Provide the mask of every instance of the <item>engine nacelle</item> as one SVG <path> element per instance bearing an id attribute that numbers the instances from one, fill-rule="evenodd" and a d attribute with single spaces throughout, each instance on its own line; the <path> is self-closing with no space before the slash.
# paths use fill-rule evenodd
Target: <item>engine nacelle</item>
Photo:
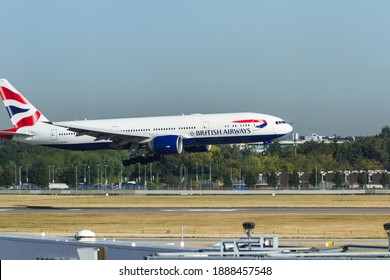
<path id="1" fill-rule="evenodd" d="M 167 135 L 165 136 L 158 136 L 153 139 L 149 144 L 149 148 L 154 154 L 161 155 L 179 154 L 182 152 L 183 148 L 183 144 L 182 137 L 177 135 Z"/>
<path id="2" fill-rule="evenodd" d="M 210 145 L 205 145 L 203 146 L 192 146 L 184 147 L 184 150 L 187 152 L 193 153 L 204 152 L 208 152 L 210 151 L 212 146 Z"/>

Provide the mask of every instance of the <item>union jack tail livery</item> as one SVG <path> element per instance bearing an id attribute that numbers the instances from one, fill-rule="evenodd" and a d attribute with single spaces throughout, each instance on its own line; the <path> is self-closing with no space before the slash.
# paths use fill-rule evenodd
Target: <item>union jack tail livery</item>
<path id="1" fill-rule="evenodd" d="M 9 115 L 14 128 L 17 129 L 28 126 L 34 126 L 37 122 L 42 121 L 49 121 L 19 92 L 5 79 L 0 79 L 0 95 L 2 99 L 7 111 Z"/>

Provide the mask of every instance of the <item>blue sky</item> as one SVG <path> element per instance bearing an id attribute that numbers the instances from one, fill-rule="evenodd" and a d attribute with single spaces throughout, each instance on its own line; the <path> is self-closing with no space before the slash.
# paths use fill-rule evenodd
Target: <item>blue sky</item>
<path id="1" fill-rule="evenodd" d="M 2 0 L 0 22 L 1 41 L 0 48 L 0 77 L 6 78 L 52 121 L 65 120 L 200 113 L 227 112 L 261 112 L 279 116 L 292 123 L 295 131 L 302 135 L 314 132 L 324 135 L 376 135 L 384 125 L 390 125 L 390 1 L 332 1 L 299 0 L 261 1 L 197 0 L 181 1 L 123 0 L 99 1 Z M 0 113 L 0 128 L 7 128 L 11 125 L 4 108 Z"/>

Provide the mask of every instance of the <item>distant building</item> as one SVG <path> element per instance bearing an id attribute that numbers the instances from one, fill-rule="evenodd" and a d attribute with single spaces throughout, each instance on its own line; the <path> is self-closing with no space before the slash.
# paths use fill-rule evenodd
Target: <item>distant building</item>
<path id="1" fill-rule="evenodd" d="M 291 139 L 285 138 L 281 138 L 278 141 L 281 146 L 296 146 L 303 143 L 313 141 L 313 142 L 324 143 L 328 144 L 333 143 L 336 139 L 336 143 L 340 143 L 339 144 L 347 142 L 352 142 L 357 139 L 353 136 L 342 137 L 340 136 L 323 136 L 313 133 L 309 136 L 300 136 L 296 133 L 291 134 Z M 242 149 L 246 147 L 250 148 L 254 150 L 259 153 L 264 152 L 264 144 L 261 142 L 257 143 L 243 144 L 239 145 Z"/>
<path id="2" fill-rule="evenodd" d="M 50 190 L 62 190 L 69 189 L 69 186 L 67 184 L 63 183 L 49 183 L 49 186 L 48 186 Z"/>

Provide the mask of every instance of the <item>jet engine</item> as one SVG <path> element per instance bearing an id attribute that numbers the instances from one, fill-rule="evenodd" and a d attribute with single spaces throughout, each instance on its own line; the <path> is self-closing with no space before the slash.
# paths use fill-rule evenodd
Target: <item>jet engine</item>
<path id="1" fill-rule="evenodd" d="M 183 148 L 183 144 L 182 137 L 177 135 L 167 135 L 165 136 L 158 136 L 153 139 L 149 144 L 149 148 L 154 154 L 161 155 L 179 154 L 182 152 Z"/>
<path id="2" fill-rule="evenodd" d="M 187 152 L 192 153 L 205 152 L 209 152 L 211 149 L 212 145 L 206 145 L 202 146 L 192 146 L 184 147 L 184 150 Z"/>

